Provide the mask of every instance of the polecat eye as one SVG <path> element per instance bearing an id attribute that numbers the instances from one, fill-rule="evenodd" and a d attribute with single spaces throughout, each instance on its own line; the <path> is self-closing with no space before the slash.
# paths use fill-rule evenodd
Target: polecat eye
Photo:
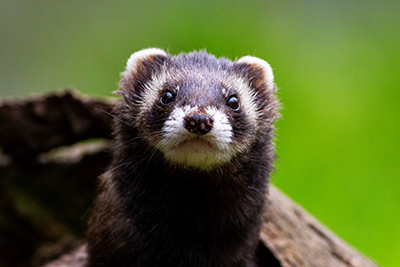
<path id="1" fill-rule="evenodd" d="M 166 105 L 167 105 L 174 101 L 175 99 L 175 98 L 174 94 L 168 91 L 165 91 L 160 100 L 161 104 Z"/>
<path id="2" fill-rule="evenodd" d="M 236 96 L 237 95 L 233 95 L 229 97 L 226 103 L 228 107 L 235 111 L 238 111 L 240 108 L 240 104 Z"/>

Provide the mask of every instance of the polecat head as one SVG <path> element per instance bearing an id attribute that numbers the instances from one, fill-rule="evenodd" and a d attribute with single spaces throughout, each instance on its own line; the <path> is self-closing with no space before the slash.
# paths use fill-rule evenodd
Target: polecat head
<path id="1" fill-rule="evenodd" d="M 116 92 L 123 97 L 125 108 L 122 112 L 123 120 L 130 120 L 137 130 L 139 137 L 152 147 L 161 151 L 167 161 L 184 167 L 208 170 L 220 166 L 249 151 L 255 142 L 265 137 L 265 142 L 270 142 L 274 121 L 278 115 L 277 111 L 278 103 L 274 95 L 275 91 L 272 69 L 268 63 L 255 57 L 245 56 L 234 62 L 224 58 L 217 59 L 203 51 L 171 56 L 162 50 L 151 48 L 134 53 L 127 62 L 126 70 L 122 74 L 120 89 Z"/>

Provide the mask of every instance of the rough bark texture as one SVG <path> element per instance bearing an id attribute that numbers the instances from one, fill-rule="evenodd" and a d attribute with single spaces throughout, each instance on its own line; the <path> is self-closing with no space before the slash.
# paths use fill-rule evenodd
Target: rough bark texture
<path id="1" fill-rule="evenodd" d="M 270 202 L 268 210 L 265 215 L 265 221 L 260 234 L 260 238 L 262 242 L 272 253 L 277 259 L 282 267 L 296 266 L 315 267 L 319 266 L 346 267 L 366 267 L 379 266 L 348 245 L 320 223 L 306 211 L 272 185 L 269 195 Z"/>
<path id="2" fill-rule="evenodd" d="M 70 145 L 89 138 L 109 138 L 111 131 L 110 125 L 111 121 L 111 117 L 107 114 L 111 109 L 112 100 L 97 100 L 82 96 L 78 96 L 77 92 L 69 91 L 46 95 L 43 97 L 39 96 L 33 97 L 27 100 L 18 101 L 14 100 L 3 100 L 0 106 L 0 146 L 6 154 L 12 155 L 15 160 L 25 162 L 31 162 L 37 154 L 44 152 L 56 147 Z"/>
<path id="3" fill-rule="evenodd" d="M 4 100 L 0 105 L 0 146 L 3 152 L 0 156 L 0 259 L 2 266 L 40 266 L 64 254 L 60 259 L 47 263 L 46 267 L 74 266 L 78 267 L 83 266 L 86 258 L 85 245 L 81 245 L 88 212 L 95 193 L 96 177 L 103 172 L 110 159 L 108 152 L 111 118 L 109 114 L 113 100 L 88 98 L 73 92 L 66 91 L 22 100 Z M 269 194 L 269 206 L 260 236 L 260 244 L 257 253 L 261 266 L 336 266 L 372 267 L 377 265 L 349 246 L 272 185 Z M 91 142 L 75 143 L 94 138 L 103 138 Z"/>

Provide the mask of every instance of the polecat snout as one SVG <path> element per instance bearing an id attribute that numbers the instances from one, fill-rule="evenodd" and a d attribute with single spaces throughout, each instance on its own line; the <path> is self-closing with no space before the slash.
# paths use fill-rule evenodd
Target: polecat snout
<path id="1" fill-rule="evenodd" d="M 255 251 L 265 206 L 268 178 L 274 159 L 273 124 L 278 115 L 273 74 L 269 63 L 255 57 L 245 56 L 233 62 L 224 58 L 216 58 L 203 51 L 171 56 L 159 49 L 146 49 L 133 54 L 128 61 L 117 92 L 123 99 L 115 109 L 113 160 L 108 170 L 100 179 L 100 190 L 94 206 L 87 233 L 89 258 L 88 266 L 256 266 Z"/>

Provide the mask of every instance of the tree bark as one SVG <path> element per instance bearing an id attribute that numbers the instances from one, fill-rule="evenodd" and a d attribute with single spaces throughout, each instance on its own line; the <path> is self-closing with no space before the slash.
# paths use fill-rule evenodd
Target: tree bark
<path id="1" fill-rule="evenodd" d="M 112 106 L 115 100 L 90 98 L 71 91 L 63 91 L 58 93 L 34 97 L 24 100 L 4 100 L 0 105 L 0 146 L 4 152 L 0 154 L 0 213 L 5 219 L 0 225 L 0 235 L 6 238 L 0 244 L 0 262 L 5 262 L 6 266 L 39 266 L 63 253 L 62 257 L 47 264 L 46 267 L 83 266 L 87 257 L 84 244 L 77 247 L 79 240 L 83 240 L 83 234 L 86 222 L 81 218 L 87 211 L 95 194 L 96 177 L 103 172 L 110 159 L 108 152 L 109 141 L 111 134 Z M 372 267 L 377 265 L 343 241 L 272 185 L 268 194 L 269 204 L 264 217 L 265 222 L 260 233 L 260 242 L 257 255 L 261 266 L 277 266 Z M 62 247 L 57 253 L 47 252 L 46 248 L 57 251 L 55 243 Z M 71 241 L 56 242 L 67 235 L 72 237 Z M 94 138 L 102 138 L 91 142 L 79 142 Z M 22 228 L 24 233 L 18 233 Z"/>

